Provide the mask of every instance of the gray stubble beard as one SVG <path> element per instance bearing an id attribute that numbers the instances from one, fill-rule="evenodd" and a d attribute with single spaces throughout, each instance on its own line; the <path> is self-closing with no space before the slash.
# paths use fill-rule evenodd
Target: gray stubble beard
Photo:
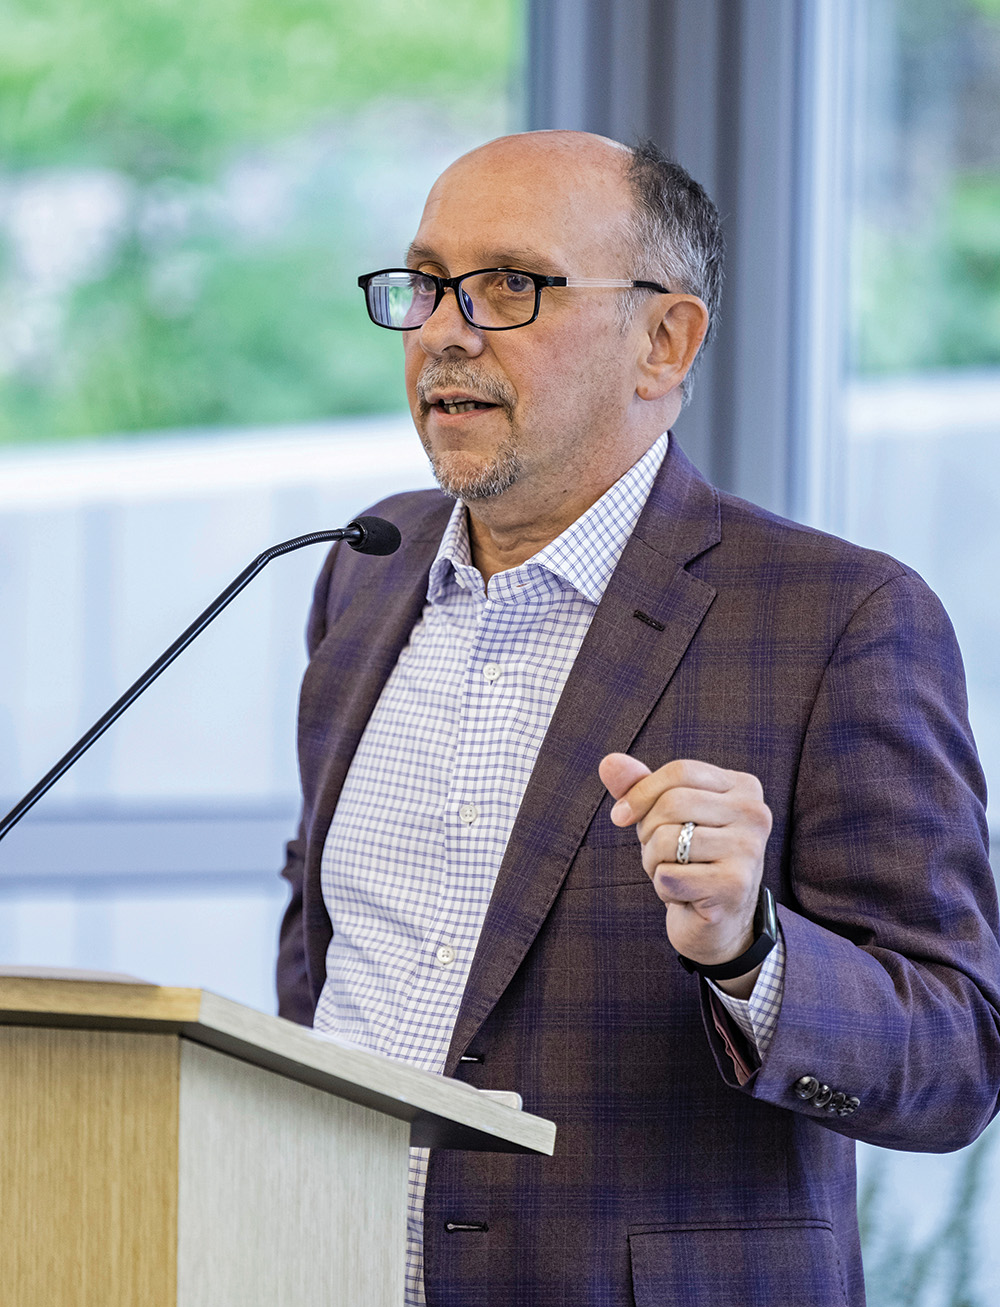
<path id="1" fill-rule="evenodd" d="M 519 480 L 522 470 L 522 462 L 514 446 L 509 443 L 503 444 L 492 459 L 478 472 L 461 476 L 450 476 L 431 451 L 427 442 L 420 436 L 436 479 L 442 491 L 454 498 L 467 503 L 495 498 L 511 488 Z"/>
<path id="2" fill-rule="evenodd" d="M 464 502 L 484 501 L 499 496 L 516 484 L 523 470 L 523 463 L 512 440 L 503 442 L 492 459 L 478 472 L 462 476 L 450 476 L 432 450 L 428 441 L 418 425 L 418 433 L 440 488 L 448 495 Z M 505 411 L 509 422 L 515 397 L 510 389 L 492 378 L 479 376 L 474 370 L 462 365 L 448 362 L 439 362 L 426 367 L 418 385 L 418 393 L 423 404 L 427 405 L 426 394 L 437 385 L 467 386 L 492 401 Z"/>

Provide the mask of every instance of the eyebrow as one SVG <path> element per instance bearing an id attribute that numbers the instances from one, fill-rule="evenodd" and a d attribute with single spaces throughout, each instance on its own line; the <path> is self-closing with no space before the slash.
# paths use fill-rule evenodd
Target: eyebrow
<path id="1" fill-rule="evenodd" d="M 527 246 L 506 247 L 502 250 L 483 255 L 484 261 L 480 266 L 487 267 L 524 268 L 528 270 L 553 267 L 554 261 L 552 257 Z M 413 242 L 406 252 L 406 265 L 424 261 L 437 263 L 441 266 L 446 266 L 433 250 Z"/>

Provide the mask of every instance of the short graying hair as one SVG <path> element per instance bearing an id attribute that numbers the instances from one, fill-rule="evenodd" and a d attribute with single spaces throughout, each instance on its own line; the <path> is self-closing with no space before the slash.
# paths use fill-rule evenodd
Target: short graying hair
<path id="1" fill-rule="evenodd" d="M 680 165 L 666 157 L 652 140 L 645 140 L 631 147 L 626 167 L 626 178 L 633 197 L 633 207 L 623 223 L 627 251 L 634 264 L 630 272 L 637 279 L 657 281 L 675 291 L 696 295 L 706 304 L 709 314 L 708 333 L 695 365 L 715 333 L 722 287 L 724 248 L 719 213 L 703 187 Z M 645 297 L 644 292 L 631 292 L 623 298 L 623 319 L 628 320 Z M 690 396 L 690 383 L 694 365 L 681 387 L 685 402 Z"/>

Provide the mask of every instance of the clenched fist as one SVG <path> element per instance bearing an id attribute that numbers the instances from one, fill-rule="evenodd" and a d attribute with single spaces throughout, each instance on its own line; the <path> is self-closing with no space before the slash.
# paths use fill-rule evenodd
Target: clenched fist
<path id="1" fill-rule="evenodd" d="M 752 944 L 754 919 L 766 845 L 772 822 L 759 780 L 753 775 L 727 770 L 696 760 L 674 760 L 653 772 L 640 761 L 621 753 L 605 756 L 598 769 L 602 781 L 616 801 L 610 815 L 617 826 L 635 825 L 642 852 L 642 863 L 658 895 L 667 906 L 667 932 L 671 945 L 682 955 L 709 966 L 735 959 Z M 759 967 L 747 975 L 719 985 L 737 998 L 749 996 Z M 684 823 L 695 823 L 687 863 L 677 863 L 678 842 Z"/>

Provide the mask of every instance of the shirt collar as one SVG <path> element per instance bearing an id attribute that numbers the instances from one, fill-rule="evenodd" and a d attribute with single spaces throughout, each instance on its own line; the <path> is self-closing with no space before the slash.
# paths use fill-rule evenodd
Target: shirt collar
<path id="1" fill-rule="evenodd" d="M 520 566 L 525 568 L 540 567 L 558 577 L 595 605 L 599 603 L 647 499 L 668 448 L 669 433 L 664 433 L 635 464 L 559 536 Z M 465 507 L 459 500 L 452 512 L 430 571 L 427 593 L 429 602 L 440 602 L 452 571 L 459 581 L 473 571 Z"/>

